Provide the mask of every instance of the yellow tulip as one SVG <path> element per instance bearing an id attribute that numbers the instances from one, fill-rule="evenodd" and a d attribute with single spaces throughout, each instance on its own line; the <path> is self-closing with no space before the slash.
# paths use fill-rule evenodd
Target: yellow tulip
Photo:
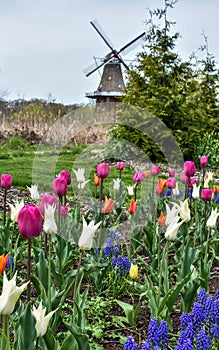
<path id="1" fill-rule="evenodd" d="M 131 264 L 130 270 L 129 273 L 131 279 L 136 279 L 138 276 L 138 266 L 135 264 Z"/>

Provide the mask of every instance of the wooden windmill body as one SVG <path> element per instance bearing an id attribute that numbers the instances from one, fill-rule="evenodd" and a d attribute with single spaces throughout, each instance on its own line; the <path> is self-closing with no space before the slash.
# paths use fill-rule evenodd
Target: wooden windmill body
<path id="1" fill-rule="evenodd" d="M 125 92 L 125 86 L 122 71 L 122 64 L 126 69 L 130 69 L 129 68 L 121 57 L 121 53 L 125 54 L 138 44 L 145 34 L 143 33 L 120 49 L 119 51 L 115 50 L 113 45 L 100 26 L 96 20 L 90 22 L 95 29 L 110 49 L 111 50 L 105 57 L 99 65 L 96 64 L 89 67 L 84 71 L 86 76 L 90 75 L 96 71 L 101 67 L 104 66 L 100 82 L 98 87 L 96 91 L 90 93 L 86 93 L 85 96 L 94 100 L 96 100 L 96 109 L 104 108 L 103 107 L 109 111 L 113 110 L 120 101 Z"/>

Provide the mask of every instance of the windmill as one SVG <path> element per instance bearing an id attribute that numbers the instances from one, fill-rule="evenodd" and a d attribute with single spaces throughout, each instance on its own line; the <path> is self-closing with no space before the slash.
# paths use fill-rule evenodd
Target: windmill
<path id="1" fill-rule="evenodd" d="M 124 61 L 121 55 L 125 55 L 136 47 L 143 39 L 145 32 L 144 32 L 118 50 L 115 49 L 114 46 L 110 40 L 106 35 L 97 21 L 98 20 L 94 20 L 90 22 L 91 24 L 103 40 L 110 50 L 109 52 L 102 60 L 99 64 L 96 63 L 84 70 L 86 77 L 90 76 L 92 74 L 96 71 L 103 66 L 103 72 L 101 78 L 100 83 L 96 91 L 90 93 L 86 93 L 85 97 L 91 98 L 96 100 L 96 105 L 107 106 L 111 106 L 115 105 L 124 94 L 124 90 L 125 86 L 123 78 L 121 65 L 123 65 L 125 69 L 129 70 L 128 65 Z"/>

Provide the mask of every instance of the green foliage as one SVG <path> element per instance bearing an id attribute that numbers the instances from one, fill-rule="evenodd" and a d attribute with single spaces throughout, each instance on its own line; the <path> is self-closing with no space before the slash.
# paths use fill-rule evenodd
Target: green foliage
<path id="1" fill-rule="evenodd" d="M 199 160 L 202 155 L 208 155 L 209 159 L 209 165 L 213 168 L 219 168 L 219 160 L 218 156 L 219 152 L 219 132 L 217 131 L 211 131 L 213 132 L 209 132 L 205 133 L 202 137 L 201 136 L 198 143 L 195 148 L 195 160 L 197 164 L 199 164 Z"/>
<path id="2" fill-rule="evenodd" d="M 6 148 L 10 150 L 25 150 L 28 146 L 28 145 L 27 141 L 23 139 L 18 136 L 11 136 L 13 137 L 9 138 L 4 146 Z"/>

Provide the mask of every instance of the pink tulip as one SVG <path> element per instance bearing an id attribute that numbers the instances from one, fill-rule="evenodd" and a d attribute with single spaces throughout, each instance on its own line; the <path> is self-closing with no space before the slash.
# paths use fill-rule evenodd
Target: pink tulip
<path id="1" fill-rule="evenodd" d="M 18 225 L 19 231 L 23 237 L 27 238 L 31 238 L 39 236 L 42 230 L 42 218 L 38 207 L 34 205 L 30 204 L 26 205 L 19 211 L 18 216 Z"/>
<path id="2" fill-rule="evenodd" d="M 150 171 L 151 175 L 156 176 L 158 175 L 160 171 L 160 167 L 158 166 L 152 165 L 150 169 Z"/>
<path id="3" fill-rule="evenodd" d="M 173 189 L 176 188 L 176 178 L 172 177 L 168 178 L 166 181 L 166 185 L 169 189 Z"/>
<path id="4" fill-rule="evenodd" d="M 210 188 L 206 189 L 202 189 L 201 196 L 202 200 L 206 201 L 210 201 L 212 197 L 212 189 Z"/>
<path id="5" fill-rule="evenodd" d="M 190 177 L 194 175 L 196 170 L 196 167 L 194 162 L 192 161 L 186 161 L 184 164 L 184 169 L 185 175 Z"/>
<path id="6" fill-rule="evenodd" d="M 60 197 L 66 196 L 67 190 L 67 184 L 66 180 L 62 177 L 56 177 L 53 182 L 52 186 L 54 193 Z"/>
<path id="7" fill-rule="evenodd" d="M 201 156 L 200 160 L 200 164 L 203 166 L 206 166 L 208 163 L 208 156 Z"/>
<path id="8" fill-rule="evenodd" d="M 110 166 L 106 163 L 102 163 L 98 165 L 96 169 L 97 175 L 99 178 L 103 179 L 108 177 L 109 175 L 110 170 Z"/>
<path id="9" fill-rule="evenodd" d="M 68 207 L 66 206 L 61 206 L 60 209 L 60 215 L 63 216 L 67 216 L 68 214 Z"/>
<path id="10" fill-rule="evenodd" d="M 180 177 L 180 179 L 183 184 L 187 184 L 188 182 L 188 177 L 185 173 L 185 171 L 182 171 Z"/>
<path id="11" fill-rule="evenodd" d="M 123 170 L 125 165 L 124 162 L 118 162 L 117 165 L 118 170 L 121 170 L 119 171 Z"/>
<path id="12" fill-rule="evenodd" d="M 44 215 L 45 211 L 45 205 L 49 205 L 52 206 L 53 204 L 58 205 L 58 201 L 57 199 L 54 195 L 46 194 L 46 193 L 42 196 L 39 208 L 41 215 Z"/>
<path id="13" fill-rule="evenodd" d="M 71 175 L 69 171 L 67 170 L 62 170 L 60 173 L 60 177 L 64 177 L 65 181 L 66 179 L 67 185 L 69 185 L 71 184 Z"/>
<path id="14" fill-rule="evenodd" d="M 134 174 L 132 179 L 134 179 L 132 180 L 138 183 L 141 183 L 145 178 L 144 172 L 143 171 L 139 171 Z"/>
<path id="15" fill-rule="evenodd" d="M 9 174 L 2 174 L 1 177 L 1 182 L 0 184 L 1 188 L 5 189 L 7 190 L 8 188 L 9 190 L 12 184 L 12 176 Z"/>
<path id="16" fill-rule="evenodd" d="M 174 177 L 176 173 L 176 170 L 172 168 L 170 168 L 168 172 L 168 173 L 170 177 Z"/>
<path id="17" fill-rule="evenodd" d="M 195 178 L 190 178 L 190 180 L 189 187 L 193 187 L 194 183 L 195 185 L 197 181 Z"/>

